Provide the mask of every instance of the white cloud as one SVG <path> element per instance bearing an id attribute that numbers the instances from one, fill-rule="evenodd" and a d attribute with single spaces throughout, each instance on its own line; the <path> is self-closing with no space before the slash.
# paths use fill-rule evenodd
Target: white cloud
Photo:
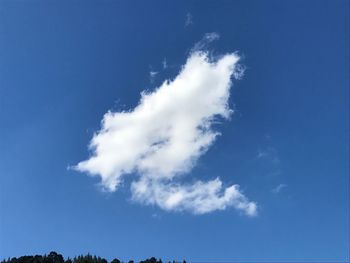
<path id="1" fill-rule="evenodd" d="M 141 203 L 158 205 L 161 209 L 179 211 L 187 211 L 197 214 L 201 214 L 233 207 L 249 215 L 255 215 L 257 208 L 255 203 L 248 200 L 239 189 L 237 184 L 224 188 L 220 179 L 204 182 L 198 181 L 191 185 L 179 183 L 179 179 L 193 168 L 197 160 L 210 146 L 220 133 L 212 129 L 211 124 L 218 118 L 228 119 L 232 113 L 227 102 L 230 96 L 231 78 L 235 75 L 239 58 L 235 53 L 227 54 L 214 61 L 208 58 L 207 52 L 195 50 L 190 55 L 186 63 L 174 80 L 165 82 L 152 92 L 142 92 L 139 105 L 132 110 L 120 112 L 107 112 L 103 117 L 101 130 L 94 135 L 89 146 L 93 154 L 90 158 L 77 164 L 74 169 L 101 177 L 101 184 L 107 191 L 116 191 L 124 176 L 133 174 L 139 176 L 131 185 L 132 198 Z M 204 39 L 211 41 L 218 36 L 212 35 Z"/>
<path id="2" fill-rule="evenodd" d="M 195 214 L 202 214 L 218 210 L 223 210 L 231 206 L 243 212 L 249 216 L 253 216 L 256 214 L 257 206 L 255 202 L 249 202 L 239 189 L 239 185 L 233 185 L 224 189 L 223 189 L 221 180 L 217 179 L 206 182 L 198 181 L 191 185 L 181 185 L 174 183 L 165 183 L 143 177 L 138 181 L 132 183 L 132 187 L 133 199 L 142 203 L 156 205 L 165 210 L 185 211 L 189 211 Z"/>

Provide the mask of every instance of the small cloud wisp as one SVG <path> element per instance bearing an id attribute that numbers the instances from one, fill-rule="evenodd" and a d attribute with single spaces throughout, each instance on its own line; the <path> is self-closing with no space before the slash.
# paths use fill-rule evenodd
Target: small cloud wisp
<path id="1" fill-rule="evenodd" d="M 280 184 L 278 185 L 274 188 L 272 189 L 272 193 L 277 194 L 281 192 L 281 190 L 285 188 L 286 187 L 288 186 L 285 184 Z"/>

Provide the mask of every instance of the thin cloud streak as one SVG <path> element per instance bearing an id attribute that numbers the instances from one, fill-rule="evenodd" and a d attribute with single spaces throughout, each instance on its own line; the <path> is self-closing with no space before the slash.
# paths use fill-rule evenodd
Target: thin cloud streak
<path id="1" fill-rule="evenodd" d="M 192 49 L 191 48 L 191 53 L 193 53 L 207 49 L 208 45 L 213 42 L 219 39 L 220 37 L 220 35 L 219 34 L 215 32 L 210 32 L 212 33 L 206 33 L 202 39 L 196 43 Z M 232 73 L 234 74 L 238 73 L 237 72 L 237 70 Z M 237 54 L 236 55 L 237 57 Z"/>
<path id="2" fill-rule="evenodd" d="M 281 192 L 281 190 L 285 188 L 286 187 L 288 186 L 285 184 L 280 184 L 278 185 L 274 188 L 272 189 L 272 193 L 277 194 Z"/>
<path id="3" fill-rule="evenodd" d="M 186 14 L 185 27 L 187 27 L 193 24 L 193 17 L 191 13 L 188 13 Z"/>

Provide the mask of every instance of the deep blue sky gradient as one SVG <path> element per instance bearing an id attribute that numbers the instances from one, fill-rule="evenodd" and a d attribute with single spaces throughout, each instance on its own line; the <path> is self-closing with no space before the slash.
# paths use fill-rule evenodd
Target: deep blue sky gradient
<path id="1" fill-rule="evenodd" d="M 193 261 L 349 261 L 349 112 L 349 0 L 242 1 L 18 1 L 0 0 L 0 258 L 48 252 L 54 250 L 69 256 L 90 252 L 107 258 L 142 259 L 153 255 L 167 259 L 186 259 Z M 243 79 L 234 83 L 230 105 L 237 110 L 231 121 L 216 126 L 223 133 L 188 177 L 207 179 L 219 176 L 227 184 L 238 183 L 249 198 L 259 203 L 259 216 L 250 219 L 233 209 L 196 217 L 186 213 L 167 213 L 155 207 L 146 207 L 130 202 L 129 177 L 121 189 L 111 194 L 101 192 L 97 186 L 98 179 L 66 169 L 89 156 L 87 145 L 94 132 L 99 129 L 103 114 L 109 110 L 131 109 L 137 104 L 142 90 L 154 88 L 166 78 L 174 78 L 186 60 L 189 49 L 208 32 L 218 32 L 222 37 L 210 47 L 215 54 L 239 51 L 247 68 Z M 187 13 L 192 14 L 193 24 L 184 27 Z M 159 71 L 154 82 L 150 82 L 150 70 Z M 272 190 L 280 184 L 288 185 L 276 194 Z M 163 71 L 162 64 L 165 57 L 169 67 Z M 265 156 L 258 158 L 258 152 L 264 152 Z"/>

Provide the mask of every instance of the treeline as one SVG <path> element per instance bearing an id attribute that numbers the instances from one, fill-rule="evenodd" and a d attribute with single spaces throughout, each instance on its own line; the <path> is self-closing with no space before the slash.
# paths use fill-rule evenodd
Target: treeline
<path id="1" fill-rule="evenodd" d="M 88 254 L 89 255 L 81 255 L 73 258 L 69 258 L 65 259 L 62 255 L 55 252 L 51 252 L 47 255 L 23 256 L 17 258 L 15 257 L 6 259 L 1 261 L 1 263 L 137 263 L 133 261 L 135 260 L 130 260 L 126 262 L 121 261 L 118 259 L 114 259 L 110 262 L 103 258 Z M 139 261 L 139 263 L 181 263 L 180 261 L 172 261 L 164 262 L 160 259 L 152 257 L 151 258 Z M 183 259 L 182 263 L 187 263 Z"/>

